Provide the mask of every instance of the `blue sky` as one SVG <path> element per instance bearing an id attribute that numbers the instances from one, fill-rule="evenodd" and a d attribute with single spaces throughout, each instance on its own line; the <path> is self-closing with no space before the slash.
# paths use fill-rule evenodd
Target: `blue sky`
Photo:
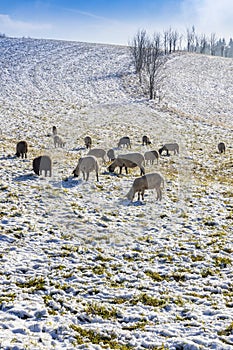
<path id="1" fill-rule="evenodd" d="M 191 28 L 194 25 L 198 34 L 204 34 L 209 35 L 214 32 L 217 37 L 225 37 L 227 41 L 233 34 L 233 0 L 111 0 L 37 0 L 33 1 L 27 0 L 0 0 L 0 33 L 4 33 L 8 36 L 19 37 L 45 38 L 70 40 L 101 43 L 122 44 L 126 46 L 139 29 L 144 29 L 150 34 L 163 31 L 172 28 L 185 36 L 187 28 Z"/>

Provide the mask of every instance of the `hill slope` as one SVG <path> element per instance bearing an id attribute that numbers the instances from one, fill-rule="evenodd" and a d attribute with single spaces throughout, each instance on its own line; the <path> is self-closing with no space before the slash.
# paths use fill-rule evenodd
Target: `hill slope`
<path id="1" fill-rule="evenodd" d="M 192 55 L 173 56 L 167 63 L 165 73 L 167 77 L 163 85 L 164 97 L 161 105 L 149 101 L 141 94 L 130 61 L 128 49 L 124 47 L 57 41 L 22 39 L 3 39 L 1 43 L 1 78 L 0 113 L 2 133 L 0 137 L 1 249 L 1 270 L 0 347 L 4 349 L 90 349 L 110 348 L 115 349 L 231 349 L 233 345 L 232 328 L 232 225 L 233 221 L 232 180 L 232 119 L 233 101 L 229 98 L 233 85 L 231 76 L 232 60 Z M 92 173 L 88 182 L 71 178 L 72 172 L 80 156 L 87 153 L 83 146 L 83 139 L 87 134 L 92 137 L 94 147 L 114 148 L 117 155 L 128 151 L 116 148 L 119 137 L 127 135 L 132 139 L 132 151 L 143 152 L 151 148 L 158 149 L 164 142 L 177 141 L 180 146 L 180 155 L 162 156 L 158 165 L 146 165 L 146 172 L 161 172 L 165 179 L 162 202 L 156 202 L 154 193 L 147 190 L 144 202 L 138 201 L 131 203 L 125 197 L 134 179 L 139 173 L 137 169 L 121 176 L 108 173 L 107 164 L 101 164 L 99 184 Z M 53 174 L 51 178 L 37 177 L 32 172 L 32 158 L 43 153 L 50 155 L 53 161 Z M 25 138 L 29 144 L 28 160 L 14 158 L 16 142 Z M 54 124 L 66 142 L 65 148 L 54 148 L 51 131 Z M 227 145 L 226 154 L 217 154 L 217 143 L 224 140 Z M 141 138 L 145 133 L 152 139 L 152 146 L 141 146 Z"/>

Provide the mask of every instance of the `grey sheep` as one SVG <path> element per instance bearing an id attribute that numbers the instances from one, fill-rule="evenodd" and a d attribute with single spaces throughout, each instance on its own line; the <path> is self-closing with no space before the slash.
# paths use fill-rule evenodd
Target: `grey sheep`
<path id="1" fill-rule="evenodd" d="M 179 154 L 179 145 L 176 143 L 169 143 L 165 144 L 162 148 L 159 149 L 159 154 L 161 155 L 163 151 L 166 151 L 166 155 L 169 156 L 169 154 L 170 156 L 169 151 L 173 151 L 175 155 L 176 154 Z"/>
<path id="2" fill-rule="evenodd" d="M 118 143 L 118 147 L 119 149 L 122 145 L 123 147 L 126 146 L 127 148 L 131 148 L 131 144 L 130 139 L 128 136 L 127 136 L 120 138 L 120 139 Z"/>
<path id="3" fill-rule="evenodd" d="M 87 149 L 90 149 L 92 145 L 92 140 L 90 136 L 86 136 L 84 139 L 84 142 Z"/>
<path id="4" fill-rule="evenodd" d="M 109 149 L 107 152 L 107 154 L 109 161 L 114 161 L 116 157 L 115 158 L 115 153 L 113 149 Z"/>
<path id="5" fill-rule="evenodd" d="M 141 171 L 141 175 L 144 174 L 145 174 L 145 169 L 143 165 L 145 163 L 145 159 L 143 155 L 139 153 L 127 153 L 129 154 L 120 155 L 112 162 L 108 168 L 108 169 L 110 172 L 114 172 L 115 168 L 118 167 L 120 168 L 119 174 L 120 173 L 121 175 L 123 166 L 125 169 L 126 174 L 128 174 L 128 168 L 134 168 L 138 166 L 139 167 Z"/>
<path id="6" fill-rule="evenodd" d="M 27 158 L 28 146 L 27 142 L 25 141 L 19 141 L 16 146 L 16 156 L 19 157 L 20 157 L 20 154 L 23 159 L 24 157 Z"/>
<path id="7" fill-rule="evenodd" d="M 33 159 L 33 169 L 36 175 L 42 175 L 43 170 L 46 178 L 46 176 L 51 176 L 52 174 L 52 162 L 50 157 L 46 155 L 42 156 L 40 156 Z"/>
<path id="8" fill-rule="evenodd" d="M 105 161 L 106 151 L 104 149 L 98 148 L 94 148 L 90 150 L 87 155 L 92 155 L 96 157 L 97 158 L 101 158 L 104 163 Z"/>
<path id="9" fill-rule="evenodd" d="M 158 163 L 159 157 L 159 153 L 155 150 L 151 150 L 153 151 L 147 151 L 144 153 L 145 161 L 146 162 L 148 163 L 149 161 L 151 165 L 152 164 L 153 164 L 155 159 L 156 161 L 157 159 L 157 165 Z"/>
<path id="10" fill-rule="evenodd" d="M 140 193 L 141 195 L 142 200 L 144 200 L 144 194 L 145 190 L 150 189 L 156 189 L 157 195 L 157 200 L 161 200 L 162 198 L 162 192 L 161 187 L 163 186 L 164 188 L 164 180 L 162 176 L 160 174 L 156 173 L 150 173 L 135 179 L 131 188 L 127 194 L 128 195 L 126 195 L 129 200 L 133 201 L 135 194 L 138 193 L 138 200 L 140 200 Z"/>
<path id="11" fill-rule="evenodd" d="M 57 135 L 54 135 L 54 144 L 55 148 L 58 147 L 64 147 L 65 145 L 65 143 L 61 136 Z"/>
<path id="12" fill-rule="evenodd" d="M 225 153 L 226 147 L 224 142 L 220 142 L 218 145 L 218 149 L 219 153 Z"/>
<path id="13" fill-rule="evenodd" d="M 97 181 L 99 181 L 99 174 L 98 176 L 99 166 L 98 161 L 96 157 L 91 155 L 86 155 L 88 156 L 81 157 L 78 162 L 78 164 L 74 170 L 73 171 L 74 177 L 78 177 L 80 174 L 81 171 L 83 175 L 83 179 L 87 181 L 89 178 L 89 176 L 90 172 L 95 171 L 96 175 Z"/>

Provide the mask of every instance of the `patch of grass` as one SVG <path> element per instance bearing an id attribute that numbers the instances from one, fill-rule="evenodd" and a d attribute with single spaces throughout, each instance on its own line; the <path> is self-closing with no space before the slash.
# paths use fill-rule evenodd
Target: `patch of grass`
<path id="1" fill-rule="evenodd" d="M 226 265 L 231 265 L 232 263 L 232 259 L 227 257 L 218 257 L 214 258 L 215 267 L 216 266 L 220 268 L 225 268 L 228 266 Z"/>
<path id="2" fill-rule="evenodd" d="M 106 273 L 106 267 L 102 265 L 97 265 L 93 267 L 92 270 L 94 274 L 98 275 L 102 275 Z"/>
<path id="3" fill-rule="evenodd" d="M 102 303 L 101 304 L 95 303 L 89 303 L 85 308 L 85 312 L 88 314 L 97 315 L 103 318 L 104 319 L 116 318 L 117 316 L 117 312 L 116 308 L 111 307 L 111 308 L 108 307 Z"/>
<path id="4" fill-rule="evenodd" d="M 0 304 L 4 302 L 10 302 L 14 301 L 16 297 L 16 293 L 12 292 L 13 293 L 10 293 L 3 295 L 0 296 Z"/>
<path id="5" fill-rule="evenodd" d="M 148 306 L 157 307 L 162 307 L 166 306 L 169 301 L 169 298 L 157 298 L 149 295 L 145 293 L 141 293 L 141 294 L 137 296 L 133 299 L 130 300 L 131 304 L 135 305 L 139 303 L 141 303 Z"/>
<path id="6" fill-rule="evenodd" d="M 110 257 L 105 256 L 101 254 L 100 254 L 94 259 L 97 261 L 108 262 L 112 260 Z"/>
<path id="7" fill-rule="evenodd" d="M 228 336 L 232 334 L 233 334 L 233 322 L 231 322 L 231 324 L 224 329 L 219 331 L 218 330 L 218 335 L 222 336 L 225 335 L 223 336 Z"/>
<path id="8" fill-rule="evenodd" d="M 45 281 L 44 277 L 40 276 L 42 277 L 36 277 L 24 282 L 16 282 L 16 285 L 21 288 L 26 288 L 30 289 L 30 287 L 33 291 L 40 290 L 45 290 Z"/>
<path id="9" fill-rule="evenodd" d="M 211 268 L 207 268 L 203 269 L 200 273 L 203 278 L 205 278 L 209 276 L 214 276 L 218 274 L 219 272 L 220 271 L 209 269 Z"/>
<path id="10" fill-rule="evenodd" d="M 146 320 L 142 321 L 139 321 L 129 325 L 127 325 L 121 328 L 124 330 L 128 330 L 130 331 L 135 330 L 144 329 L 147 324 L 148 326 L 148 321 L 144 321 Z"/>
<path id="11" fill-rule="evenodd" d="M 145 274 L 149 277 L 155 281 L 160 282 L 164 280 L 165 279 L 167 278 L 165 277 L 160 275 L 158 272 L 148 270 L 144 272 L 146 273 Z"/>
<path id="12" fill-rule="evenodd" d="M 191 255 L 191 259 L 193 262 L 204 261 L 205 259 L 205 257 L 201 255 Z"/>
<path id="13" fill-rule="evenodd" d="M 79 345 L 89 343 L 101 345 L 102 349 L 106 349 L 127 350 L 133 349 L 133 347 L 127 344 L 121 344 L 117 341 L 117 337 L 114 333 L 108 334 L 102 333 L 92 330 L 85 329 L 77 325 L 71 324 L 70 327 L 74 332 L 75 330 L 75 343 L 77 343 L 73 345 Z"/>

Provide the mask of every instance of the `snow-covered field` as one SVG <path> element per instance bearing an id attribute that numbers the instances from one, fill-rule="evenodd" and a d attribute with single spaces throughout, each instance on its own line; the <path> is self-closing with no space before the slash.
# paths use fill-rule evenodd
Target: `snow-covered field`
<path id="1" fill-rule="evenodd" d="M 0 240 L 1 244 L 0 259 L 0 348 L 6 350 L 39 349 L 146 349 L 193 350 L 204 349 L 233 350 L 233 244 L 233 151 L 232 147 L 233 129 L 233 60 L 229 59 L 187 54 L 170 57 L 166 65 L 162 102 L 149 101 L 142 95 L 131 65 L 128 47 L 57 41 L 7 38 L 0 41 L 0 70 L 1 74 L 0 97 Z M 85 154 L 83 138 L 89 134 L 93 140 L 93 147 L 114 148 L 117 155 L 127 151 L 116 148 L 119 137 L 130 136 L 133 151 L 144 153 L 148 149 L 158 149 L 165 142 L 179 142 L 181 155 L 162 156 L 157 164 L 146 166 L 146 172 L 159 172 L 166 178 L 162 201 L 157 203 L 154 191 L 147 191 L 144 201 L 129 202 L 125 197 L 139 171 L 136 169 L 120 176 L 108 173 L 107 164 L 101 164 L 100 181 L 96 182 L 93 172 L 88 182 L 72 177 L 72 172 L 80 156 Z M 39 177 L 32 172 L 32 158 L 47 153 L 53 160 L 53 173 L 51 178 Z M 14 158 L 16 142 L 26 140 L 29 145 L 28 159 Z M 66 141 L 65 147 L 55 149 L 51 135 L 53 124 Z M 217 153 L 217 144 L 221 141 L 226 142 L 226 154 Z M 142 137 L 145 133 L 152 139 L 152 146 L 142 146 Z"/>

